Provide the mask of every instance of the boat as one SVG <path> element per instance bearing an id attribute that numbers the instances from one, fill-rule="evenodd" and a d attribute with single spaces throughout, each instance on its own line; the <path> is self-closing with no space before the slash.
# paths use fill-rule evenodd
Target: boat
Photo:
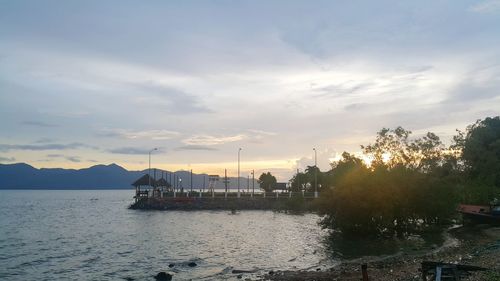
<path id="1" fill-rule="evenodd" d="M 487 205 L 471 205 L 459 204 L 458 210 L 462 215 L 465 222 L 469 222 L 475 224 L 491 224 L 500 225 L 500 205 L 497 201 L 493 204 Z"/>

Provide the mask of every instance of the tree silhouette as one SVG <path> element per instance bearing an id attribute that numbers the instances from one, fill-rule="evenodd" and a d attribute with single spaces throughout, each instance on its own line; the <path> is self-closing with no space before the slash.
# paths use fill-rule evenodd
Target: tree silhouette
<path id="1" fill-rule="evenodd" d="M 265 192 L 271 192 L 275 189 L 277 181 L 275 177 L 269 172 L 265 173 L 262 173 L 258 179 L 258 182 L 261 188 L 264 189 Z"/>

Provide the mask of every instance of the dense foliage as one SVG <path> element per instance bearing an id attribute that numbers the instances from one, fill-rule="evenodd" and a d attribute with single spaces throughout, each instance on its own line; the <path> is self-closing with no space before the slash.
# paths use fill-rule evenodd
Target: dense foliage
<path id="1" fill-rule="evenodd" d="M 265 173 L 262 173 L 260 177 L 258 178 L 258 182 L 260 186 L 260 188 L 264 190 L 266 192 L 272 192 L 275 188 L 277 183 L 277 179 L 269 172 Z"/>
<path id="2" fill-rule="evenodd" d="M 478 121 L 467 128 L 466 132 L 461 132 L 454 138 L 455 142 L 455 149 L 462 151 L 460 161 L 463 166 L 463 170 L 465 182 L 463 192 L 464 200 L 470 203 L 481 204 L 487 203 L 493 198 L 500 198 L 500 117 L 494 117 Z"/>
<path id="3" fill-rule="evenodd" d="M 318 191 L 321 191 L 325 185 L 325 181 L 326 175 L 320 171 L 318 167 L 314 166 L 308 166 L 303 173 L 296 173 L 290 181 L 291 185 L 291 190 L 294 192 L 301 191 L 303 190 L 307 192 L 315 192 L 315 185 L 317 184 Z"/>
<path id="4" fill-rule="evenodd" d="M 454 216 L 456 207 L 459 202 L 488 204 L 491 200 L 499 195 L 500 185 L 500 119 L 496 117 L 482 120 L 467 128 L 466 132 L 459 132 L 451 146 L 446 147 L 437 135 L 429 133 L 419 138 L 411 139 L 411 132 L 399 127 L 393 130 L 385 128 L 378 132 L 374 143 L 362 147 L 365 158 L 370 159 L 370 164 L 351 154 L 345 152 L 340 161 L 333 163 L 330 171 L 321 174 L 322 192 L 320 200 L 320 210 L 324 217 L 322 225 L 350 235 L 381 235 L 385 236 L 402 235 L 423 230 L 431 226 L 446 223 Z M 292 181 L 292 188 L 295 181 L 308 179 L 299 179 L 300 175 L 296 175 Z"/>

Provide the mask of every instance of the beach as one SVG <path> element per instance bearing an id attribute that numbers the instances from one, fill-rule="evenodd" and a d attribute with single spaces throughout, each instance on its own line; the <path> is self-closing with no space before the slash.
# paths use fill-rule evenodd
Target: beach
<path id="1" fill-rule="evenodd" d="M 390 280 L 399 281 L 422 280 L 420 268 L 423 261 L 432 261 L 470 265 L 483 267 L 489 270 L 474 272 L 462 280 L 485 281 L 500 281 L 500 227 L 492 227 L 484 225 L 470 227 L 460 227 L 451 229 L 448 233 L 453 239 L 447 244 L 421 255 L 408 255 L 404 253 L 386 258 L 382 257 L 370 258 L 363 258 L 344 262 L 338 266 L 326 270 L 316 271 L 283 271 L 271 272 L 263 276 L 262 280 L 284 281 L 289 280 L 361 280 L 362 276 L 361 265 L 367 263 L 369 280 Z"/>

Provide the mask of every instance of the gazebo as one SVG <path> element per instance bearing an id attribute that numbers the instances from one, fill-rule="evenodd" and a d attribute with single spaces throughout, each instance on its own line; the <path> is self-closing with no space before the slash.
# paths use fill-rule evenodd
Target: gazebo
<path id="1" fill-rule="evenodd" d="M 146 174 L 140 178 L 133 183 L 132 184 L 136 189 L 136 197 L 135 195 L 136 202 L 140 198 L 145 198 L 149 197 L 148 186 L 149 188 L 153 188 L 157 186 L 158 182 L 148 174 Z M 141 191 L 141 187 L 145 187 L 146 189 Z"/>
<path id="2" fill-rule="evenodd" d="M 164 178 L 160 178 L 156 183 L 157 183 L 157 187 L 170 187 L 170 185 Z"/>

